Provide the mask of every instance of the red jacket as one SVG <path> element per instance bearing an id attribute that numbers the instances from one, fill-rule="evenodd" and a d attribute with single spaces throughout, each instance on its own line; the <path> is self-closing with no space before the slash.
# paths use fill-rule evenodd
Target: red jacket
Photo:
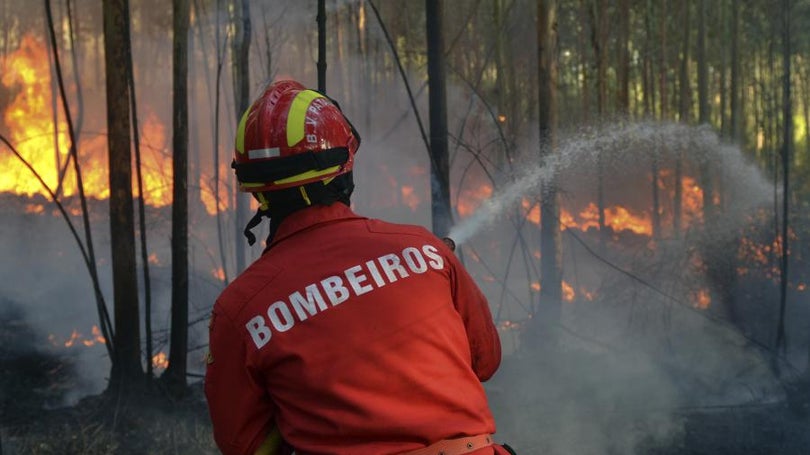
<path id="1" fill-rule="evenodd" d="M 499 339 L 485 298 L 449 247 L 422 227 L 393 224 L 358 216 L 342 203 L 329 206 L 314 206 L 295 213 L 285 219 L 265 253 L 224 290 L 214 306 L 210 331 L 210 353 L 205 388 L 217 444 L 225 454 L 253 454 L 274 423 L 299 455 L 372 455 L 395 454 L 421 448 L 443 439 L 496 431 L 482 384 L 498 369 L 501 355 Z M 494 449 L 487 448 L 475 454 L 492 454 Z"/>

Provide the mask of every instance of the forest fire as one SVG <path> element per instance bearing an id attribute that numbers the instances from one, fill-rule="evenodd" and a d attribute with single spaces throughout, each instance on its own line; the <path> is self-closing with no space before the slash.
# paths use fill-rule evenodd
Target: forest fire
<path id="1" fill-rule="evenodd" d="M 61 196 L 77 195 L 76 181 L 70 161 L 70 140 L 67 123 L 55 93 L 51 86 L 51 72 L 45 44 L 31 35 L 25 35 L 18 50 L 7 55 L 1 83 L 15 95 L 3 114 L 3 121 L 10 131 L 10 139 L 22 156 L 40 175 L 48 186 Z M 147 204 L 157 207 L 168 206 L 171 202 L 171 166 L 166 165 L 168 157 L 165 126 L 154 112 L 148 112 L 142 122 L 141 143 L 144 197 Z M 77 147 L 82 173 L 83 186 L 86 196 L 105 200 L 109 195 L 107 172 L 107 151 L 105 133 L 90 137 L 86 135 L 77 136 Z M 0 165 L 5 170 L 0 176 L 0 192 L 8 192 L 25 196 L 42 195 L 47 197 L 47 192 L 24 165 L 12 154 L 0 154 Z M 137 195 L 137 184 L 133 181 L 133 190 Z M 41 212 L 40 208 L 32 207 L 34 211 Z"/>
<path id="2" fill-rule="evenodd" d="M 615 232 L 629 231 L 639 235 L 652 236 L 652 223 L 649 215 L 645 212 L 636 212 L 619 204 L 605 208 L 605 225 Z M 561 208 L 560 220 L 561 230 L 576 229 L 584 232 L 590 229 L 599 227 L 599 214 L 597 205 L 592 202 L 575 215 L 565 208 Z M 528 199 L 523 199 L 522 205 L 526 212 L 526 219 L 539 226 L 541 220 L 539 203 L 532 204 Z"/>

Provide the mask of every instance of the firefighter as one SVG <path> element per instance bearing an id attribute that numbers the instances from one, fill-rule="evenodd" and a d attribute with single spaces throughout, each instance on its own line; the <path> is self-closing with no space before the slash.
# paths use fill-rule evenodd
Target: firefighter
<path id="1" fill-rule="evenodd" d="M 292 80 L 270 84 L 239 121 L 233 165 L 241 191 L 252 193 L 260 207 L 244 232 L 251 244 L 256 239 L 250 231 L 265 217 L 270 218 L 270 234 L 262 255 L 223 291 L 214 306 L 210 326 L 210 343 L 205 388 L 216 443 L 224 454 L 278 454 L 294 452 L 299 455 L 458 455 L 462 454 L 489 455 L 510 453 L 492 441 L 495 426 L 482 384 L 494 374 L 501 360 L 500 342 L 485 298 L 448 246 L 422 227 L 389 223 L 356 215 L 349 207 L 353 186 L 352 171 L 360 137 L 333 100 Z"/>

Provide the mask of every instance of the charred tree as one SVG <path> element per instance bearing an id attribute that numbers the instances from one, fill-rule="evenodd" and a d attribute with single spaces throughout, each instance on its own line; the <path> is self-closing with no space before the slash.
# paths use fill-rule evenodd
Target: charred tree
<path id="1" fill-rule="evenodd" d="M 556 182 L 548 182 L 543 189 L 543 197 L 541 203 L 541 262 L 540 266 L 541 280 L 540 302 L 534 319 L 537 323 L 530 331 L 535 342 L 542 341 L 554 345 L 557 338 L 556 332 L 552 328 L 560 322 L 562 299 L 562 248 L 559 215 L 560 211 L 559 196 L 556 187 Z M 557 56 L 557 0 L 537 0 L 538 81 L 538 98 L 539 160 L 556 151 L 558 117 L 557 110 L 557 79 L 558 75 Z"/>
<path id="2" fill-rule="evenodd" d="M 249 108 L 249 52 L 251 40 L 251 26 L 249 4 L 249 0 L 234 0 L 234 14 L 233 23 L 235 31 L 232 46 L 232 66 L 234 97 L 236 117 L 237 124 L 243 112 Z M 245 246 L 245 240 L 242 233 L 248 219 L 249 201 L 248 196 L 237 191 L 235 191 L 235 206 L 236 233 L 235 244 L 236 274 L 240 273 L 246 267 Z"/>
<path id="3" fill-rule="evenodd" d="M 130 55 L 130 42 L 128 16 L 128 0 L 105 0 L 103 4 L 106 84 L 110 203 L 110 219 L 114 306 L 114 355 L 109 386 L 111 390 L 118 392 L 128 392 L 141 381 L 143 373 L 140 356 L 140 326 L 135 244 L 130 131 L 130 103 L 128 74 L 125 63 Z"/>
<path id="4" fill-rule="evenodd" d="M 173 154 L 173 192 L 171 254 L 172 260 L 172 290 L 169 365 L 162 378 L 173 395 L 178 396 L 185 393 L 186 385 L 188 338 L 188 308 L 189 304 L 188 261 L 188 145 L 189 141 L 188 120 L 188 39 L 190 15 L 189 0 L 173 0 L 172 6 L 173 22 L 173 62 L 172 69 L 173 91 L 173 138 L 172 142 Z"/>

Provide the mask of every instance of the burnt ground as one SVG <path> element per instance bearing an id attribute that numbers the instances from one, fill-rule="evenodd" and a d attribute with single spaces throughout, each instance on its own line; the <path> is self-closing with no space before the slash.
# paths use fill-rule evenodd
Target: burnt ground
<path id="1" fill-rule="evenodd" d="M 192 384 L 187 396 L 180 400 L 171 400 L 157 382 L 138 396 L 118 397 L 105 394 L 87 397 L 68 407 L 57 407 L 77 384 L 73 358 L 68 355 L 57 354 L 46 346 L 29 346 L 20 341 L 35 339 L 19 312 L 6 302 L 0 302 L 0 406 L 0 454 L 84 454 L 88 455 L 115 454 L 129 455 L 154 454 L 218 454 L 212 438 L 210 423 L 200 382 Z"/>
<path id="2" fill-rule="evenodd" d="M 0 455 L 21 454 L 218 454 L 212 439 L 210 424 L 200 383 L 192 383 L 188 397 L 178 401 L 169 399 L 157 385 L 142 395 L 125 398 L 102 395 L 88 397 L 69 407 L 54 408 L 75 385 L 74 367 L 70 357 L 56 355 L 47 349 L 21 345 L 20 339 L 33 339 L 20 314 L 8 305 L 0 305 L 0 439 Z M 682 429 L 675 438 L 636 445 L 631 451 L 609 447 L 595 451 L 586 444 L 569 447 L 564 453 L 574 455 L 722 455 L 726 454 L 763 455 L 810 455 L 810 420 L 805 409 L 791 409 L 785 404 L 777 404 L 727 408 L 683 410 L 680 414 Z M 529 441 L 534 438 L 542 440 L 549 427 L 539 422 L 528 424 L 538 433 L 529 438 L 514 434 L 509 440 L 521 455 L 562 454 L 559 450 L 540 449 Z M 504 436 L 519 425 L 507 418 L 499 419 L 505 400 L 500 400 L 496 391 L 493 406 Z M 581 440 L 586 442 L 590 435 L 582 433 Z M 638 427 L 643 428 L 646 422 L 638 422 Z"/>

